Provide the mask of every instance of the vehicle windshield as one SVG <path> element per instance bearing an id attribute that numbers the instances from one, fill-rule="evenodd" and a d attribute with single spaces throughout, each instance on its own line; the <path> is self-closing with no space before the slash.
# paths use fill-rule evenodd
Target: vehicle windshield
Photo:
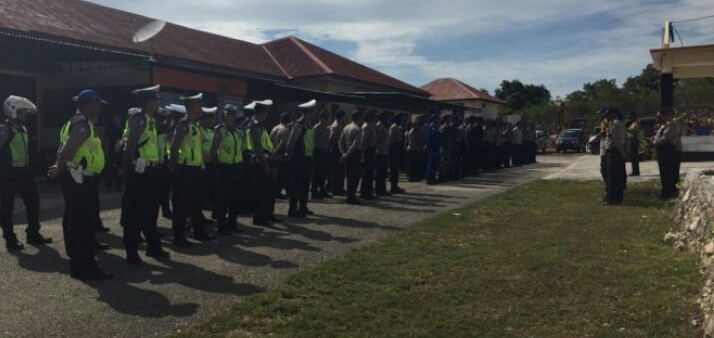
<path id="1" fill-rule="evenodd" d="M 567 131 L 563 131 L 560 136 L 566 138 L 578 138 L 580 134 L 578 131 L 573 131 L 565 130 Z"/>

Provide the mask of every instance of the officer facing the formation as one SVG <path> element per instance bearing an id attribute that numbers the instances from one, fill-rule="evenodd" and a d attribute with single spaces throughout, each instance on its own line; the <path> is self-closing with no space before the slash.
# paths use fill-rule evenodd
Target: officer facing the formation
<path id="1" fill-rule="evenodd" d="M 606 204 L 611 205 L 618 205 L 622 203 L 625 186 L 626 172 L 625 166 L 626 146 L 626 129 L 622 121 L 622 115 L 618 109 L 613 108 L 608 110 L 608 118 L 609 122 L 607 135 L 605 141 L 607 188 Z"/>
<path id="2" fill-rule="evenodd" d="M 210 153 L 217 166 L 217 187 L 214 211 L 213 212 L 216 218 L 218 234 L 230 235 L 234 232 L 241 232 L 237 225 L 237 219 L 239 212 L 240 195 L 245 184 L 246 169 L 244 165 L 243 153 L 245 146 L 245 133 L 237 127 L 237 119 L 242 118 L 242 114 L 235 105 L 229 104 L 224 107 L 223 123 L 216 127 Z"/>
<path id="3" fill-rule="evenodd" d="M 356 111 L 352 113 L 352 122 L 343 129 L 339 143 L 339 147 L 341 154 L 340 163 L 344 165 L 347 182 L 346 194 L 347 198 L 346 202 L 349 204 L 358 204 L 359 202 L 356 196 L 356 191 L 362 175 L 362 147 L 364 116 L 362 111 Z"/>
<path id="4" fill-rule="evenodd" d="M 248 125 L 246 138 L 247 142 L 247 148 L 251 151 L 250 169 L 253 185 L 252 190 L 254 215 L 253 220 L 254 225 L 268 226 L 274 223 L 278 223 L 283 221 L 274 216 L 275 200 L 275 192 L 273 176 L 273 170 L 270 162 L 274 160 L 273 156 L 274 148 L 264 124 L 269 115 L 270 109 L 273 103 L 271 99 L 262 101 L 256 101 L 245 107 L 245 109 L 254 111 L 254 117 Z"/>
<path id="5" fill-rule="evenodd" d="M 400 171 L 404 156 L 405 144 L 405 132 L 403 127 L 406 116 L 405 114 L 397 114 L 393 119 L 389 131 L 390 146 L 389 151 L 390 192 L 393 194 L 405 193 L 404 189 L 400 188 L 398 184 Z"/>
<path id="6" fill-rule="evenodd" d="M 64 128 L 61 137 L 62 145 L 59 151 L 56 164 L 51 167 L 48 174 L 51 178 L 61 178 L 62 188 L 65 201 L 63 228 L 67 253 L 70 259 L 70 272 L 72 277 L 83 280 L 111 279 L 113 275 L 97 266 L 95 256 L 96 214 L 99 207 L 96 198 L 98 191 L 98 176 L 104 168 L 105 160 L 101 140 L 95 132 L 94 125 L 98 121 L 101 109 L 101 104 L 107 104 L 100 97 L 98 93 L 92 90 L 84 90 L 74 99 L 78 104 L 77 112 L 70 120 L 67 128 Z"/>
<path id="7" fill-rule="evenodd" d="M 660 197 L 665 198 L 670 198 L 677 197 L 679 193 L 676 186 L 679 175 L 679 171 L 677 167 L 677 144 L 681 136 L 681 125 L 674 117 L 674 111 L 670 107 L 662 110 L 657 114 L 661 125 L 654 138 L 654 143 L 657 153 L 657 160 L 660 173 L 661 189 Z"/>
<path id="8" fill-rule="evenodd" d="M 326 188 L 326 183 L 327 177 L 330 171 L 329 138 L 330 134 L 329 127 L 329 115 L 326 111 L 321 111 L 318 116 L 319 121 L 313 128 L 314 139 L 315 143 L 312 185 L 312 198 L 318 200 L 331 197 L 331 195 Z"/>
<path id="9" fill-rule="evenodd" d="M 156 222 L 159 208 L 161 204 L 161 176 L 162 172 L 159 168 L 162 163 L 163 154 L 161 154 L 155 117 L 159 108 L 159 85 L 153 87 L 135 90 L 133 94 L 138 98 L 141 108 L 137 113 L 128 117 L 124 134 L 126 142 L 122 164 L 121 175 L 125 177 L 125 188 L 122 213 L 123 239 L 126 251 L 126 260 L 132 264 L 141 264 L 142 260 L 138 254 L 140 231 L 145 235 L 147 244 L 146 255 L 157 258 L 168 258 L 169 254 L 162 249 Z"/>
<path id="10" fill-rule="evenodd" d="M 308 201 L 308 191 L 310 184 L 311 171 L 314 148 L 314 132 L 312 127 L 314 120 L 316 101 L 312 100 L 299 106 L 300 112 L 298 116 L 291 126 L 286 149 L 287 153 L 288 161 L 287 167 L 290 173 L 289 187 L 288 191 L 289 195 L 289 209 L 288 216 L 294 218 L 303 218 L 314 213 L 308 209 L 307 203 Z"/>
<path id="11" fill-rule="evenodd" d="M 15 200 L 15 196 L 19 195 L 24 202 L 28 224 L 26 231 L 26 239 L 28 244 L 34 245 L 51 243 L 52 239 L 43 237 L 39 232 L 40 228 L 39 217 L 39 197 L 32 169 L 30 165 L 28 149 L 29 137 L 25 124 L 30 114 L 34 114 L 37 110 L 36 106 L 26 98 L 15 96 L 10 96 L 4 102 L 3 109 L 6 119 L 0 123 L 0 219 L 7 250 L 20 250 L 24 247 L 18 240 L 13 229 L 14 225 L 12 218 Z"/>
<path id="12" fill-rule="evenodd" d="M 214 239 L 204 229 L 204 218 L 201 211 L 202 201 L 201 195 L 202 187 L 203 173 L 202 169 L 203 163 L 202 141 L 200 128 L 197 122 L 202 114 L 202 93 L 192 96 L 186 96 L 182 97 L 187 115 L 178 122 L 170 148 L 170 170 L 174 173 L 173 194 L 174 217 L 173 221 L 174 245 L 182 247 L 189 247 L 193 244 L 187 240 L 185 234 L 187 217 L 190 217 L 193 229 L 194 239 L 203 241 Z"/>

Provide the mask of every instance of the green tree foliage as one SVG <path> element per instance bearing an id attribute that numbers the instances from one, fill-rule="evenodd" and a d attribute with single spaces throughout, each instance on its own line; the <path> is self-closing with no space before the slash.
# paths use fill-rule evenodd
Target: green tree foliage
<path id="1" fill-rule="evenodd" d="M 512 111 L 517 112 L 529 106 L 540 105 L 548 103 L 551 99 L 550 91 L 543 85 L 524 84 L 519 80 L 515 79 L 510 81 L 506 80 L 502 81 L 498 89 L 495 90 L 496 97 L 507 102 L 508 108 Z"/>

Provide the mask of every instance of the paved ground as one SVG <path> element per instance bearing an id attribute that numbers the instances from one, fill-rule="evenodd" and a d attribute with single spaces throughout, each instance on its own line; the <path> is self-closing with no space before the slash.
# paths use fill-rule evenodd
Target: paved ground
<path id="1" fill-rule="evenodd" d="M 59 222 L 61 203 L 56 187 L 43 183 L 43 213 L 48 220 L 43 223 L 45 234 L 55 238 L 56 243 L 47 247 L 29 248 L 17 255 L 0 250 L 0 293 L 3 299 L 0 308 L 0 336 L 135 337 L 160 336 L 172 333 L 221 312 L 242 297 L 256 293 L 279 282 L 299 269 L 344 253 L 359 245 L 380 239 L 447 210 L 468 204 L 507 191 L 527 182 L 558 173 L 576 161 L 576 167 L 586 162 L 576 155 L 554 155 L 539 158 L 540 164 L 502 171 L 439 186 L 403 183 L 409 193 L 356 207 L 332 201 L 311 205 L 317 216 L 305 221 L 288 220 L 283 224 L 266 228 L 249 226 L 246 234 L 221 238 L 216 242 L 180 250 L 168 245 L 173 259 L 160 262 L 149 258 L 141 268 L 124 263 L 119 229 L 117 225 L 119 192 L 102 195 L 103 208 L 102 217 L 112 232 L 101 237 L 116 248 L 99 256 L 99 263 L 116 274 L 115 280 L 93 283 L 83 283 L 69 278 Z M 286 205 L 280 202 L 277 213 L 284 216 Z M 163 219 L 160 226 L 166 231 L 171 225 Z"/>

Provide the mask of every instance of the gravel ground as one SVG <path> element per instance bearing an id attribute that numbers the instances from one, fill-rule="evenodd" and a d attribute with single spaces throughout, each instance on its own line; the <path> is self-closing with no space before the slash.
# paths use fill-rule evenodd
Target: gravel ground
<path id="1" fill-rule="evenodd" d="M 249 227 L 245 234 L 219 238 L 216 242 L 200 244 L 190 249 L 180 249 L 167 245 L 172 255 L 171 260 L 161 261 L 147 258 L 143 266 L 131 266 L 124 262 L 117 208 L 121 193 L 102 194 L 103 220 L 113 230 L 108 234 L 101 234 L 102 240 L 110 243 L 114 249 L 99 255 L 99 264 L 116 274 L 112 281 L 84 283 L 69 278 L 59 218 L 62 202 L 58 192 L 49 184 L 41 186 L 43 201 L 43 233 L 54 238 L 56 243 L 45 247 L 28 247 L 22 253 L 12 254 L 0 248 L 0 292 L 3 296 L 0 312 L 0 336 L 15 337 L 59 336 L 76 337 L 138 337 L 161 336 L 177 332 L 190 325 L 222 312 L 243 297 L 256 293 L 280 282 L 298 270 L 345 253 L 357 246 L 377 240 L 441 213 L 507 191 L 525 183 L 560 172 L 579 158 L 578 156 L 540 156 L 540 163 L 527 167 L 515 168 L 443 185 L 427 186 L 422 183 L 401 183 L 408 193 L 357 206 L 346 205 L 339 199 L 311 204 L 317 215 L 307 220 L 290 220 L 272 227 Z M 278 215 L 285 215 L 286 203 L 280 202 L 277 207 Z M 171 223 L 162 219 L 159 227 L 168 232 Z M 23 227 L 17 227 L 16 232 L 23 236 Z M 240 218 L 241 224 L 249 224 L 247 218 Z"/>

